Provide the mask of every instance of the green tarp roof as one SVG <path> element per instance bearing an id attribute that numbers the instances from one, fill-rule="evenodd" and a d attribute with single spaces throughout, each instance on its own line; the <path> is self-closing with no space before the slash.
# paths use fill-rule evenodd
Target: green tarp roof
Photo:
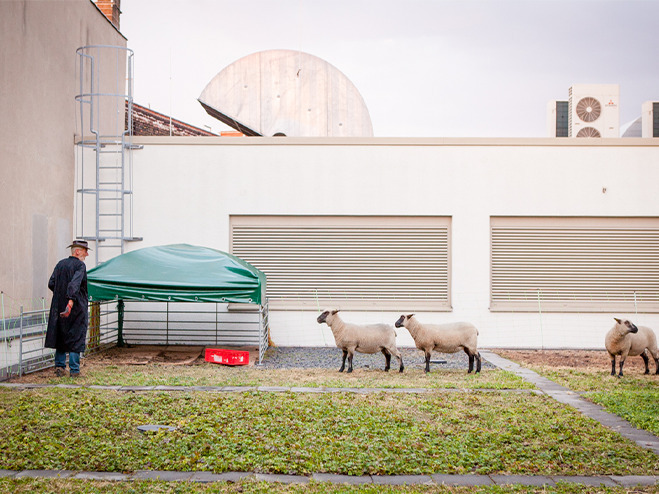
<path id="1" fill-rule="evenodd" d="M 237 257 L 218 250 L 184 244 L 176 244 L 139 249 L 116 257 L 88 271 L 88 288 L 90 299 L 95 301 L 119 299 L 134 300 L 211 302 L 228 303 L 252 303 L 262 305 L 265 300 L 266 278 L 264 273 Z"/>

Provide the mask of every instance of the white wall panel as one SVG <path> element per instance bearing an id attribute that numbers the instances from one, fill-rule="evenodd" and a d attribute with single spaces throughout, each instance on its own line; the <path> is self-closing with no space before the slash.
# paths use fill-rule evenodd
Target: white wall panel
<path id="1" fill-rule="evenodd" d="M 315 215 L 436 216 L 451 217 L 451 312 L 423 312 L 419 319 L 436 322 L 470 320 L 480 328 L 480 344 L 491 347 L 603 347 L 604 335 L 613 324 L 612 316 L 629 316 L 633 321 L 659 329 L 659 315 L 647 314 L 508 312 L 490 312 L 490 216 L 659 217 L 656 185 L 659 181 L 659 142 L 646 139 L 598 139 L 567 143 L 560 139 L 388 139 L 206 138 L 135 138 L 145 148 L 134 152 L 135 235 L 144 237 L 144 242 L 131 244 L 130 248 L 185 242 L 229 251 L 230 215 Z M 316 324 L 317 311 L 271 310 L 272 339 L 279 345 L 334 345 L 333 337 L 325 325 Z M 359 322 L 394 322 L 401 313 L 382 309 L 345 313 L 345 318 Z M 399 330 L 399 344 L 412 345 L 409 334 L 403 329 Z"/>

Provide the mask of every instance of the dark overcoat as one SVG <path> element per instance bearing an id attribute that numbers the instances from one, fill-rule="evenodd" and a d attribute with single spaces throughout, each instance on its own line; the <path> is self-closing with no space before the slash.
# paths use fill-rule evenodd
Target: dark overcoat
<path id="1" fill-rule="evenodd" d="M 54 348 L 61 352 L 84 352 L 86 345 L 86 338 L 88 323 L 88 300 L 86 267 L 84 262 L 73 256 L 61 260 L 56 266 L 48 283 L 48 287 L 53 293 L 45 342 L 45 348 Z M 59 314 L 65 311 L 67 304 L 70 299 L 74 301 L 70 315 L 66 318 L 62 318 Z"/>

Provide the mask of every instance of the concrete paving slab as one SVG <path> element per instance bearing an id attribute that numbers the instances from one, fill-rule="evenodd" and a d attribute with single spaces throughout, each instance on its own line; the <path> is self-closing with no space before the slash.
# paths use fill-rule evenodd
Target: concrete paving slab
<path id="1" fill-rule="evenodd" d="M 434 482 L 440 485 L 465 486 L 475 486 L 494 485 L 493 479 L 486 475 L 478 475 L 474 474 L 468 475 L 435 474 L 434 474 L 430 476 Z"/>
<path id="2" fill-rule="evenodd" d="M 633 487 L 638 485 L 645 486 L 659 485 L 659 476 L 635 476 L 631 475 L 629 476 L 609 476 L 613 481 L 622 486 L 629 487 Z"/>
<path id="3" fill-rule="evenodd" d="M 15 476 L 17 478 L 68 478 L 75 474 L 75 471 L 63 470 L 25 470 L 17 473 Z"/>
<path id="4" fill-rule="evenodd" d="M 362 394 L 369 394 L 371 391 L 367 388 L 363 388 L 347 387 L 345 388 L 338 388 L 339 390 L 347 393 Z"/>
<path id="5" fill-rule="evenodd" d="M 434 483 L 430 475 L 371 475 L 374 484 L 385 485 L 433 485 Z"/>
<path id="6" fill-rule="evenodd" d="M 126 481 L 131 479 L 131 476 L 129 475 L 116 472 L 92 472 L 84 471 L 76 474 L 71 478 L 77 479 L 92 480 L 115 481 Z"/>
<path id="7" fill-rule="evenodd" d="M 248 392 L 257 390 L 257 386 L 225 386 L 221 388 L 222 393 L 223 392 Z"/>
<path id="8" fill-rule="evenodd" d="M 192 472 L 166 471 L 151 471 L 139 470 L 134 473 L 131 477 L 135 480 L 151 480 L 174 481 L 185 481 L 190 480 L 192 476 Z"/>
<path id="9" fill-rule="evenodd" d="M 319 394 L 322 393 L 326 393 L 326 392 L 325 388 L 319 387 L 291 387 L 290 390 L 295 393 L 315 393 Z"/>
<path id="10" fill-rule="evenodd" d="M 217 392 L 218 392 L 222 391 L 222 387 L 214 386 L 190 386 L 190 390 L 193 391 Z"/>
<path id="11" fill-rule="evenodd" d="M 344 391 L 345 389 L 345 388 L 327 387 L 325 387 L 325 391 L 328 393 L 339 393 Z"/>
<path id="12" fill-rule="evenodd" d="M 289 387 L 268 386 L 260 386 L 256 390 L 263 392 L 286 392 L 291 390 L 291 388 Z"/>
<path id="13" fill-rule="evenodd" d="M 502 485 L 507 485 L 514 484 L 530 486 L 543 486 L 547 485 L 551 486 L 555 486 L 555 482 L 550 478 L 545 476 L 525 475 L 488 475 L 493 480 L 495 484 Z"/>
<path id="14" fill-rule="evenodd" d="M 218 475 L 220 481 L 235 483 L 239 482 L 244 479 L 246 479 L 254 477 L 254 473 L 250 472 L 225 472 Z"/>
<path id="15" fill-rule="evenodd" d="M 153 391 L 155 387 L 156 386 L 122 386 L 119 390 L 119 391 L 128 392 L 149 391 Z"/>
<path id="16" fill-rule="evenodd" d="M 335 484 L 347 484 L 354 485 L 369 484 L 373 483 L 371 476 L 354 476 L 335 474 L 320 473 L 316 473 L 311 476 L 314 481 L 325 482 L 329 482 Z"/>
<path id="17" fill-rule="evenodd" d="M 189 480 L 193 482 L 205 483 L 218 482 L 222 481 L 227 482 L 232 482 L 232 480 L 228 480 L 225 476 L 227 474 L 217 474 L 210 472 L 194 472 Z"/>
<path id="18" fill-rule="evenodd" d="M 90 386 L 86 386 L 91 389 L 108 390 L 119 391 L 124 386 L 118 385 L 111 386 L 107 385 L 88 385 Z"/>
<path id="19" fill-rule="evenodd" d="M 421 394 L 430 392 L 430 390 L 425 388 L 388 388 L 384 391 L 391 393 L 415 394 Z"/>
<path id="20" fill-rule="evenodd" d="M 614 487 L 618 485 L 609 477 L 607 476 L 551 476 L 551 479 L 557 483 L 561 482 L 581 484 L 588 486 L 601 486 Z"/>
<path id="21" fill-rule="evenodd" d="M 156 391 L 188 391 L 191 389 L 187 386 L 173 386 L 159 385 L 154 387 L 155 392 Z"/>
<path id="22" fill-rule="evenodd" d="M 659 476 L 566 476 L 484 475 L 451 475 L 445 474 L 423 475 L 373 475 L 355 476 L 321 473 L 316 473 L 311 477 L 315 481 L 358 485 L 362 484 L 395 485 L 425 485 L 442 484 L 452 486 L 515 485 L 532 486 L 554 486 L 559 483 L 581 484 L 587 486 L 622 486 L 626 487 L 659 485 Z M 133 474 L 124 474 L 116 472 L 77 472 L 65 470 L 28 470 L 22 471 L 0 470 L 0 477 L 45 478 L 71 478 L 91 480 L 119 481 L 156 480 L 175 482 L 186 481 L 206 483 L 215 482 L 237 482 L 249 478 L 255 478 L 260 481 L 286 483 L 309 483 L 309 476 L 242 472 L 228 472 L 217 474 L 209 472 L 139 471 Z"/>
<path id="23" fill-rule="evenodd" d="M 304 484 L 309 483 L 309 478 L 305 476 L 294 475 L 278 474 L 269 474 L 257 473 L 255 476 L 257 481 L 262 481 L 278 483 L 291 484 Z"/>

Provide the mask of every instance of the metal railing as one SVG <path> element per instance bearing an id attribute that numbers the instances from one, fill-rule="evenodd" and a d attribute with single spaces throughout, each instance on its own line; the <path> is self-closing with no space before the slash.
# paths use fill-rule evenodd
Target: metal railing
<path id="1" fill-rule="evenodd" d="M 45 309 L 26 311 L 21 307 L 19 315 L 15 317 L 2 320 L 0 339 L 0 381 L 20 376 L 54 366 L 54 350 L 44 347 L 49 315 L 49 309 Z M 90 316 L 85 355 L 93 354 L 117 343 L 118 331 L 117 302 L 105 302 L 103 303 L 91 303 L 89 310 Z"/>

